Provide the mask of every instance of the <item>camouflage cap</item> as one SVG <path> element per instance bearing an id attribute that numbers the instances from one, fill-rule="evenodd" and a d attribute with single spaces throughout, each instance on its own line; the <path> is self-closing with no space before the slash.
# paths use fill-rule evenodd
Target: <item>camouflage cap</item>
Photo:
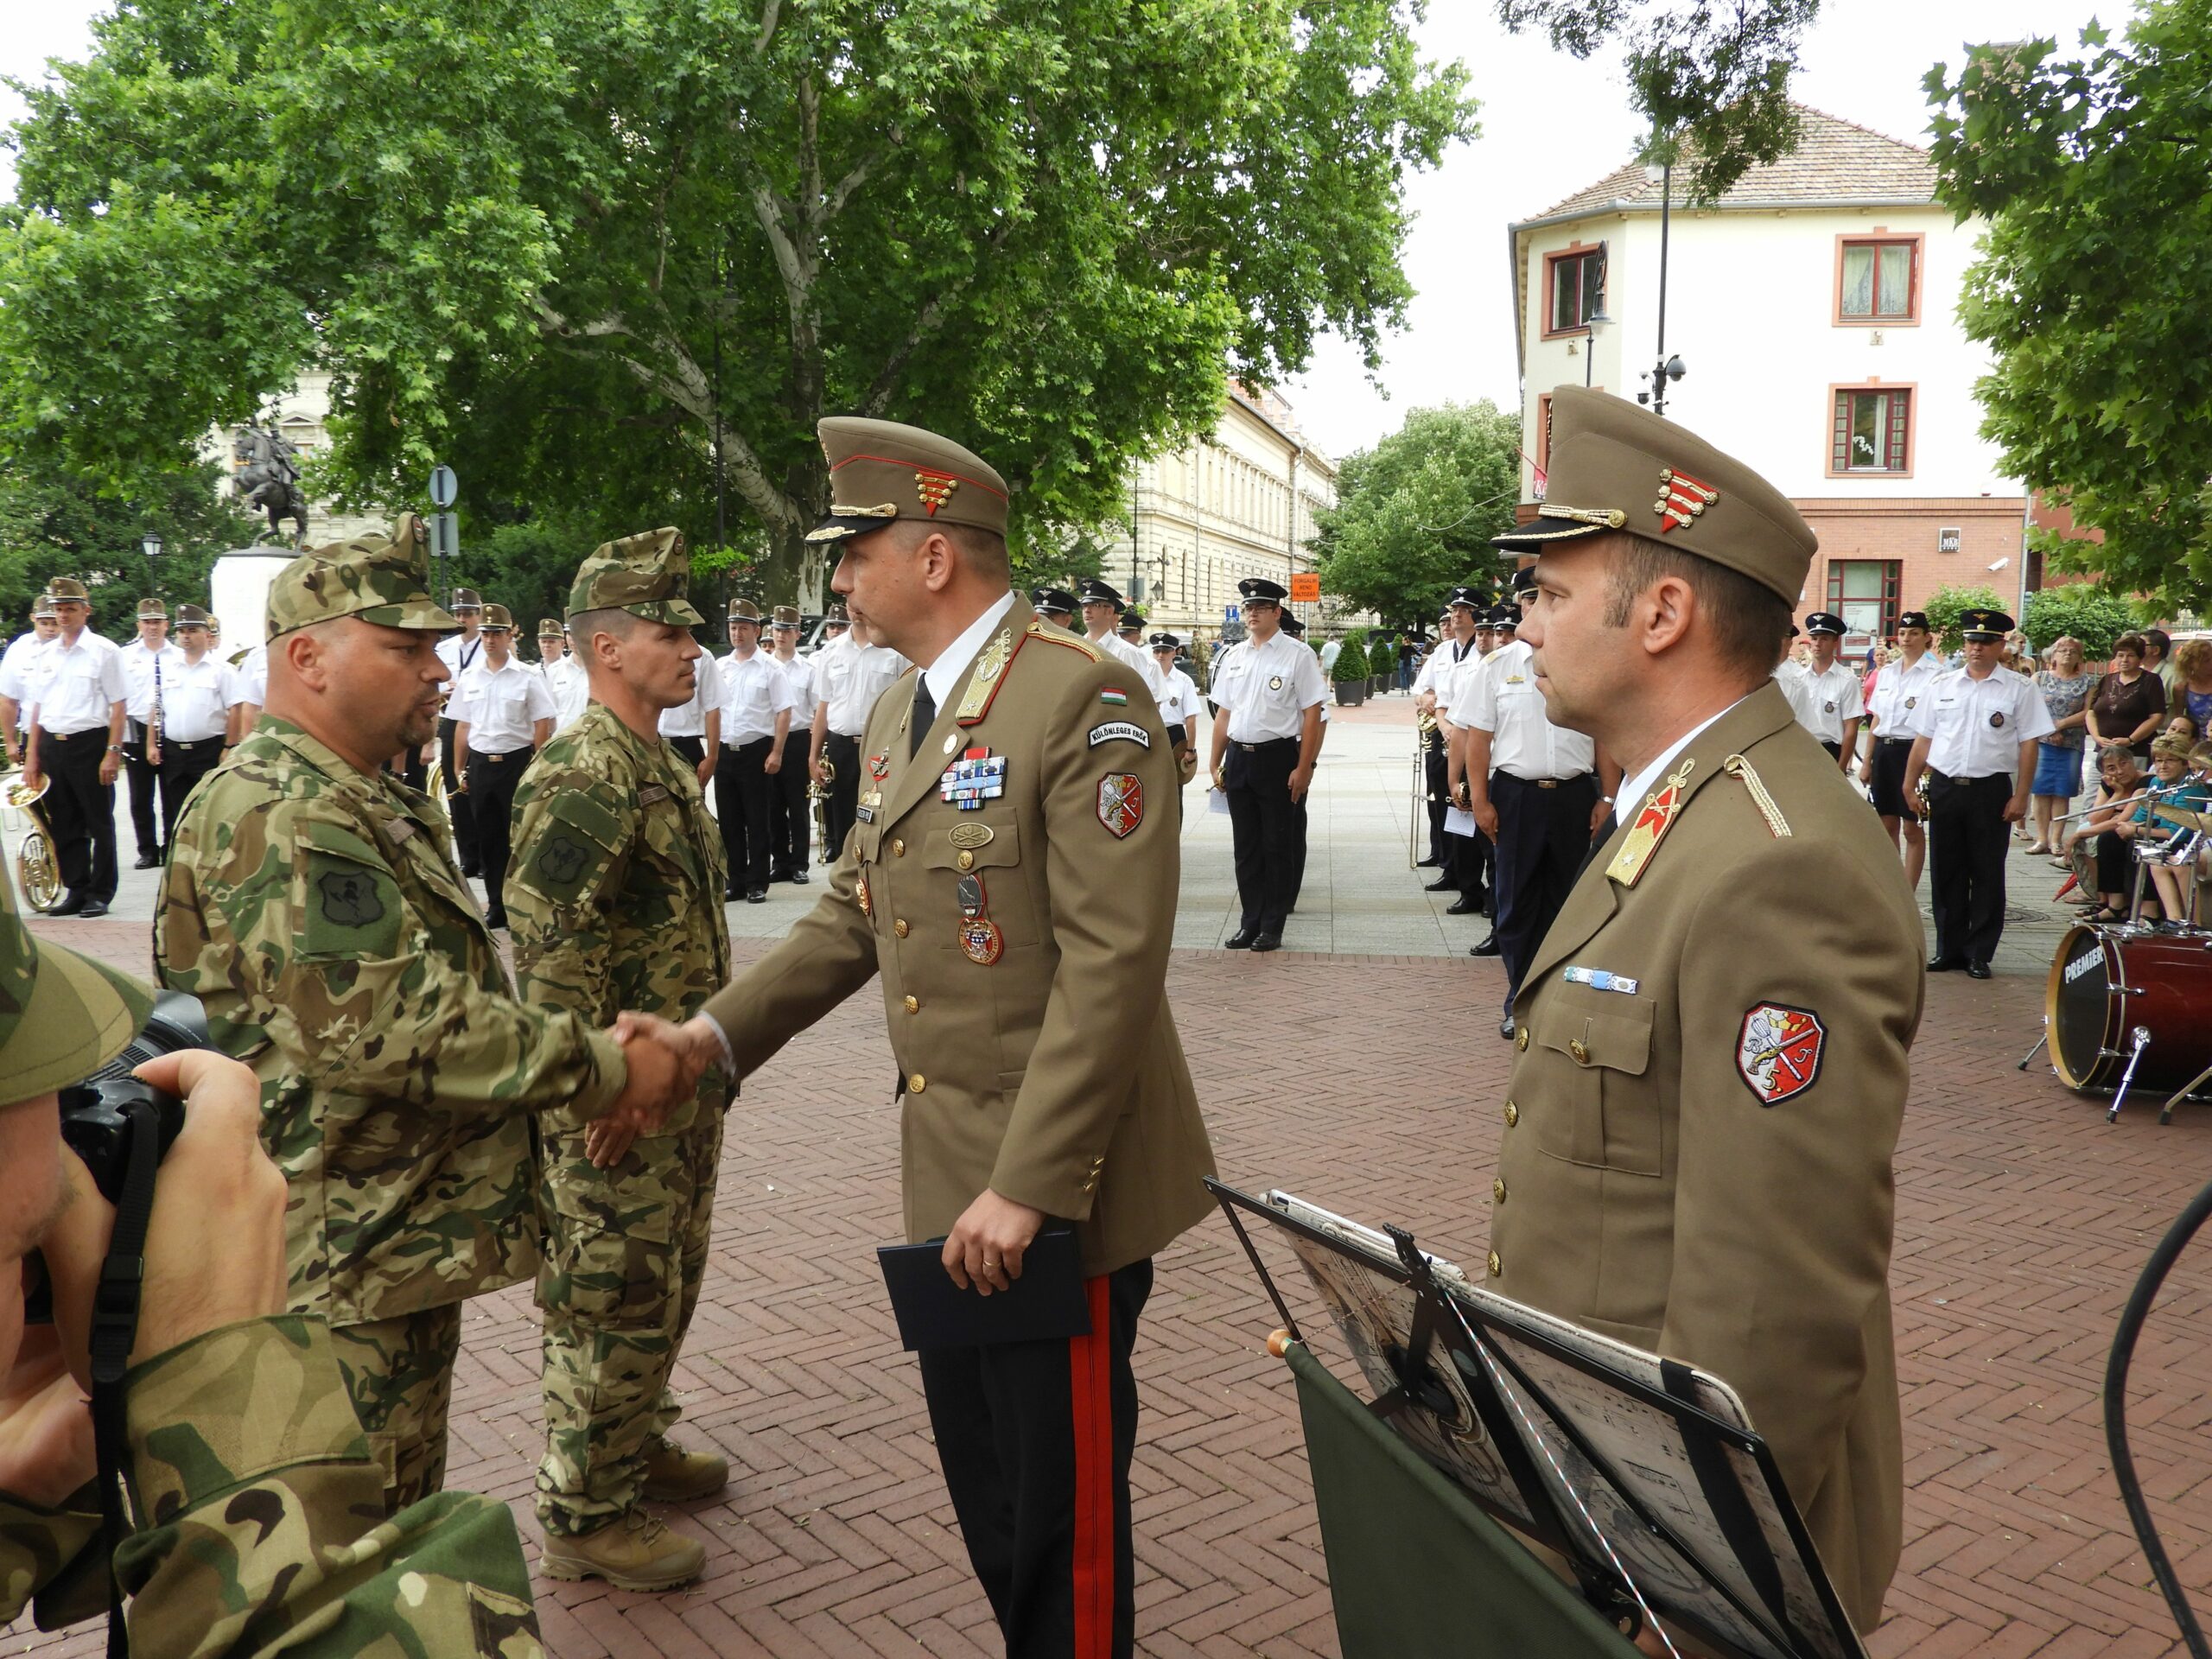
<path id="1" fill-rule="evenodd" d="M 505 607 L 494 603 L 485 607 L 481 626 L 485 632 L 513 632 L 513 622 L 512 615 Z"/>
<path id="2" fill-rule="evenodd" d="M 1004 479 L 970 449 L 923 429 L 894 422 L 840 416 L 819 421 L 817 429 L 828 465 L 832 500 L 828 515 L 806 537 L 809 541 L 834 540 L 873 531 L 903 518 L 975 527 L 1005 535 L 1009 491 Z"/>
<path id="3" fill-rule="evenodd" d="M 649 620 L 687 627 L 702 625 L 704 619 L 688 600 L 690 563 L 686 542 L 680 529 L 664 527 L 602 544 L 579 567 L 569 596 L 569 616 L 618 607 Z"/>
<path id="4" fill-rule="evenodd" d="M 154 1001 L 149 988 L 86 956 L 49 943 L 42 947 L 34 939 L 16 910 L 12 884 L 0 878 L 0 1109 L 36 1098 L 81 1080 L 115 1058 L 140 1029 Z"/>
<path id="5" fill-rule="evenodd" d="M 139 620 L 167 620 L 168 614 L 164 602 L 156 597 L 147 597 L 137 602 L 137 616 Z"/>
<path id="6" fill-rule="evenodd" d="M 459 626 L 454 618 L 431 598 L 427 543 L 421 520 L 412 513 L 401 515 L 388 535 L 366 534 L 303 553 L 277 574 L 267 596 L 266 635 L 270 639 L 316 623 L 351 615 L 378 626 L 424 631 L 448 631 Z"/>
<path id="7" fill-rule="evenodd" d="M 71 601 L 89 604 L 89 594 L 86 587 L 79 580 L 66 577 L 55 577 L 49 582 L 47 590 L 56 602 Z"/>
<path id="8" fill-rule="evenodd" d="M 537 637 L 541 639 L 563 637 L 566 631 L 564 625 L 558 618 L 542 618 L 537 628 Z"/>

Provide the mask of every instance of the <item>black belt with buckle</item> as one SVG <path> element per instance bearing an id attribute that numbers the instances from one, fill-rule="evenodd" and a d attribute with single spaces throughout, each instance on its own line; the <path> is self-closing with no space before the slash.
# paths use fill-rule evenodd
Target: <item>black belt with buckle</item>
<path id="1" fill-rule="evenodd" d="M 534 756 L 535 749 L 530 747 L 504 753 L 493 753 L 471 750 L 470 754 L 473 760 L 481 761 L 491 764 L 501 764 L 518 757 Z"/>
<path id="2" fill-rule="evenodd" d="M 1294 736 L 1272 740 L 1265 740 L 1256 743 L 1237 741 L 1234 746 L 1246 753 L 1257 753 L 1286 744 L 1296 744 L 1301 741 Z"/>
<path id="3" fill-rule="evenodd" d="M 188 741 L 169 740 L 164 741 L 162 747 L 167 751 L 179 753 L 190 754 L 212 745 L 219 745 L 221 740 L 218 737 Z"/>
<path id="4" fill-rule="evenodd" d="M 1547 790 L 1556 789 L 1565 784 L 1581 780 L 1592 775 L 1589 773 L 1576 774 L 1567 779 L 1530 779 L 1501 770 L 1496 775 L 1519 784 Z"/>
<path id="5" fill-rule="evenodd" d="M 1878 736 L 1876 740 L 1878 745 L 1901 745 L 1909 746 L 1916 740 L 1913 736 L 1894 737 Z"/>

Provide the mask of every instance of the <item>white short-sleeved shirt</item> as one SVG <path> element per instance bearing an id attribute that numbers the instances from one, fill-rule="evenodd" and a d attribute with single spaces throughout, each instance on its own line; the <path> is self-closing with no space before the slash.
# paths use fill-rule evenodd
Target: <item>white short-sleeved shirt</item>
<path id="1" fill-rule="evenodd" d="M 1902 658 L 1881 667 L 1877 674 L 1868 711 L 1875 717 L 1875 734 L 1878 738 L 1908 740 L 1928 734 L 1929 697 L 1934 683 L 1945 671 L 1932 653 L 1923 653 L 1917 663 L 1908 665 Z"/>
<path id="2" fill-rule="evenodd" d="M 1846 721 L 1863 717 L 1862 674 L 1839 659 L 1822 673 L 1807 668 L 1800 671 L 1800 692 L 1802 701 L 1798 719 L 1815 737 L 1831 743 L 1840 743 Z"/>
<path id="3" fill-rule="evenodd" d="M 126 715 L 141 724 L 151 722 L 156 687 L 156 663 L 159 663 L 165 693 L 167 677 L 183 658 L 183 651 L 174 643 L 165 641 L 158 652 L 148 649 L 142 639 L 135 638 L 118 647 L 126 680 Z"/>
<path id="4" fill-rule="evenodd" d="M 773 736 L 776 715 L 793 708 L 788 680 L 781 667 L 767 654 L 757 650 L 749 658 L 740 659 L 734 652 L 718 660 L 715 665 L 724 682 L 721 742 L 734 747 Z"/>
<path id="5" fill-rule="evenodd" d="M 487 659 L 477 659 L 464 674 L 447 709 L 451 718 L 469 723 L 467 747 L 474 753 L 504 754 L 535 746 L 535 722 L 553 720 L 557 712 L 550 685 L 539 668 L 511 656 L 504 664 L 495 670 Z"/>
<path id="6" fill-rule="evenodd" d="M 257 708 L 265 704 L 267 696 L 268 655 L 267 645 L 251 647 L 231 671 L 227 696 L 233 706 L 242 702 L 251 703 Z"/>
<path id="7" fill-rule="evenodd" d="M 1441 639 L 1426 660 L 1415 683 L 1415 695 L 1425 690 L 1434 693 L 1436 711 L 1441 719 L 1450 721 L 1450 708 L 1459 696 L 1464 676 L 1480 663 L 1481 654 L 1471 639 L 1463 644 L 1453 638 Z"/>
<path id="8" fill-rule="evenodd" d="M 664 737 L 704 738 L 706 715 L 722 709 L 723 683 L 715 660 L 703 653 L 695 663 L 696 680 L 694 696 L 683 705 L 661 711 L 658 720 L 658 731 Z"/>
<path id="9" fill-rule="evenodd" d="M 771 659 L 783 674 L 791 698 L 792 717 L 791 728 L 791 731 L 802 731 L 810 724 L 817 701 L 815 666 L 810 659 L 795 655 L 787 660 L 772 656 Z"/>
<path id="10" fill-rule="evenodd" d="M 1100 638 L 1087 638 L 1087 642 L 1103 653 L 1113 657 L 1135 670 L 1141 677 L 1146 690 L 1152 694 L 1156 703 L 1160 701 L 1162 689 L 1158 671 L 1147 650 L 1122 639 L 1116 633 L 1109 632 Z"/>
<path id="11" fill-rule="evenodd" d="M 589 702 L 588 673 L 584 666 L 571 655 L 542 667 L 556 705 L 556 731 L 564 730 L 580 718 Z"/>
<path id="12" fill-rule="evenodd" d="M 1198 717 L 1203 707 L 1194 682 L 1184 670 L 1171 666 L 1161 677 L 1162 684 L 1159 703 L 1163 724 L 1170 726 L 1183 724 L 1186 727 Z"/>
<path id="13" fill-rule="evenodd" d="M 213 655 L 205 653 L 194 664 L 181 650 L 175 664 L 164 664 L 162 674 L 163 739 L 174 743 L 196 743 L 223 736 L 226 728 L 232 675 L 226 664 Z"/>
<path id="14" fill-rule="evenodd" d="M 128 685 L 118 646 L 86 628 L 71 646 L 57 635 L 41 661 L 46 677 L 37 695 L 35 715 L 36 725 L 54 736 L 67 736 L 109 726 L 112 703 L 127 699 Z"/>
<path id="15" fill-rule="evenodd" d="M 1533 648 L 1518 641 L 1492 652 L 1465 679 L 1465 686 L 1449 714 L 1452 724 L 1491 734 L 1491 767 L 1525 780 L 1571 779 L 1592 772 L 1595 766 L 1594 741 L 1588 735 L 1553 724 L 1548 719 L 1532 665 Z"/>
<path id="16" fill-rule="evenodd" d="M 849 649 L 847 670 L 831 697 L 828 721 L 830 730 L 846 736 L 860 736 L 878 697 L 912 665 L 903 656 L 887 646 L 870 645 Z"/>
<path id="17" fill-rule="evenodd" d="M 54 642 L 51 638 L 41 639 L 35 631 L 18 636 L 0 656 L 0 696 L 17 702 L 19 722 L 28 727 L 30 709 L 44 684 L 48 667 L 47 651 Z"/>
<path id="18" fill-rule="evenodd" d="M 2031 680 L 2000 665 L 1978 681 L 1964 668 L 1940 675 L 1931 688 L 1928 766 L 1950 779 L 1970 779 L 2002 773 L 2016 779 L 2019 743 L 2047 738 L 2056 728 L 2042 696 Z"/>
<path id="19" fill-rule="evenodd" d="M 1249 639 L 1224 658 L 1211 690 L 1215 702 L 1230 710 L 1226 735 L 1230 741 L 1251 744 L 1300 736 L 1304 710 L 1324 702 L 1326 687 L 1317 656 L 1308 646 L 1280 632 L 1264 644 Z"/>

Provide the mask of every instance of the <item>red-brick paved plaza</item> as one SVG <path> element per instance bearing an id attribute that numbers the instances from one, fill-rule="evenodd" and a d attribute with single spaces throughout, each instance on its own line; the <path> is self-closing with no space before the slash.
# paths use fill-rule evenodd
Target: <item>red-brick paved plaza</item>
<path id="1" fill-rule="evenodd" d="M 2166 1129 L 2133 1108 L 2119 1124 L 2017 1059 L 2036 1034 L 2041 983 L 2017 974 L 1986 983 L 1933 978 L 1901 1157 L 1895 1290 L 1907 1421 L 1907 1547 L 1876 1656 L 2150 1656 L 2181 1651 L 2110 1483 L 2098 1393 L 2114 1320 L 2154 1240 L 2212 1168 L 2212 1111 L 2196 1108 Z M 894 1341 L 872 1251 L 897 1228 L 895 1110 L 878 1005 L 862 997 L 804 1036 L 756 1077 L 729 1116 L 714 1270 L 682 1372 L 690 1426 L 733 1459 L 732 1488 L 677 1522 L 713 1541 L 709 1575 L 690 1592 L 658 1598 L 541 1582 L 543 1633 L 560 1659 L 617 1655 L 961 1656 L 999 1651 L 939 1487 L 913 1366 Z M 1182 952 L 1169 987 L 1226 1177 L 1249 1186 L 1282 1185 L 1357 1217 L 1408 1224 L 1432 1248 L 1470 1262 L 1481 1255 L 1508 1051 L 1491 1024 L 1499 969 L 1489 961 Z M 1332 1618 L 1287 1374 L 1261 1349 L 1274 1319 L 1224 1224 L 1211 1222 L 1165 1257 L 1136 1360 L 1146 1402 L 1135 1479 L 1141 1649 L 1159 1655 L 1333 1655 Z M 2183 1580 L 2212 1586 L 2212 1243 L 2178 1270 L 2137 1357 L 2135 1453 Z M 528 1495 L 537 1439 L 536 1325 L 525 1290 L 483 1301 L 469 1316 L 456 1405 L 451 1480 L 510 1499 L 535 1549 Z M 143 926 L 79 923 L 67 935 L 143 968 Z M 89 1635 L 59 1643 L 13 1631 L 10 1649 L 92 1654 Z"/>

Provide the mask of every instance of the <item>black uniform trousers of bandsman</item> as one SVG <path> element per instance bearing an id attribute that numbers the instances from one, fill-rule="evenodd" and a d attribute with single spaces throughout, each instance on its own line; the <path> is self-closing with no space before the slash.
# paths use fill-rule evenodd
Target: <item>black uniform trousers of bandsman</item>
<path id="1" fill-rule="evenodd" d="M 1448 857 L 1448 846 L 1444 824 L 1448 807 L 1448 759 L 1441 730 L 1432 734 L 1424 754 L 1425 804 L 1429 830 L 1427 859 L 1442 867 Z"/>
<path id="2" fill-rule="evenodd" d="M 1129 1478 L 1139 1403 L 1131 1363 L 1137 1324 L 1153 1284 L 1153 1262 L 1147 1258 L 1088 1281 L 1092 1332 L 1078 1338 L 923 1351 L 918 1357 L 925 1398 L 943 1471 L 972 1566 L 1002 1630 L 1007 1659 L 1126 1659 L 1135 1651 Z"/>
<path id="3" fill-rule="evenodd" d="M 2013 791 L 2013 779 L 2004 772 L 1965 780 L 1930 772 L 1928 837 L 1931 905 L 1938 957 L 1986 964 L 1992 958 L 2003 929 L 2008 830 L 2002 813 Z"/>
<path id="4" fill-rule="evenodd" d="M 1263 934 L 1280 934 L 1295 895 L 1299 851 L 1298 805 L 1291 798 L 1288 783 L 1299 759 L 1300 740 L 1282 739 L 1255 744 L 1230 741 L 1224 762 L 1224 779 L 1230 816 L 1242 931 Z"/>
<path id="5" fill-rule="evenodd" d="M 725 850 L 730 895 L 740 895 L 766 887 L 770 871 L 770 802 L 775 780 L 765 772 L 765 764 L 774 742 L 772 736 L 763 736 L 736 745 L 724 744 L 712 781 L 720 830 Z"/>
<path id="6" fill-rule="evenodd" d="M 780 771 L 770 780 L 770 820 L 771 880 L 788 880 L 792 874 L 805 872 L 809 865 L 810 830 L 807 794 L 810 733 L 800 726 L 790 731 L 784 741 Z"/>
<path id="7" fill-rule="evenodd" d="M 835 769 L 828 802 L 828 823 L 830 843 L 823 852 L 833 862 L 841 854 L 855 820 L 860 785 L 860 738 L 831 732 L 825 734 L 823 760 Z"/>
<path id="8" fill-rule="evenodd" d="M 482 868 L 474 804 L 459 788 L 454 751 L 457 721 L 442 717 L 438 723 L 438 751 L 448 812 L 452 823 L 459 861 L 464 874 L 477 874 Z"/>
<path id="9" fill-rule="evenodd" d="M 104 902 L 113 899 L 118 881 L 113 785 L 101 783 L 98 775 L 108 749 L 109 728 L 104 725 L 63 737 L 41 729 L 37 735 L 40 769 L 52 780 L 42 804 L 54 838 L 56 860 L 68 894 Z"/>
<path id="10" fill-rule="evenodd" d="M 175 825 L 187 799 L 200 780 L 219 764 L 224 748 L 223 738 L 215 736 L 191 742 L 163 741 L 158 772 L 164 830 L 161 844 L 169 846 Z"/>
<path id="11" fill-rule="evenodd" d="M 1572 889 L 1590 852 L 1591 816 L 1598 798 L 1594 776 L 1587 773 L 1563 780 L 1529 781 L 1502 770 L 1492 773 L 1489 791 L 1498 817 L 1494 880 L 1494 923 L 1499 953 L 1508 977 L 1503 1007 L 1509 1014 L 1526 968 Z"/>
<path id="12" fill-rule="evenodd" d="M 521 778 L 535 752 L 531 747 L 495 755 L 471 749 L 467 758 L 467 798 L 474 802 L 477 838 L 486 895 L 486 918 L 489 926 L 505 926 L 504 880 L 511 857 L 512 804 Z"/>
<path id="13" fill-rule="evenodd" d="M 164 844 L 157 810 L 159 769 L 146 757 L 146 726 L 136 721 L 127 721 L 124 761 L 137 854 L 142 859 L 158 854 Z"/>

